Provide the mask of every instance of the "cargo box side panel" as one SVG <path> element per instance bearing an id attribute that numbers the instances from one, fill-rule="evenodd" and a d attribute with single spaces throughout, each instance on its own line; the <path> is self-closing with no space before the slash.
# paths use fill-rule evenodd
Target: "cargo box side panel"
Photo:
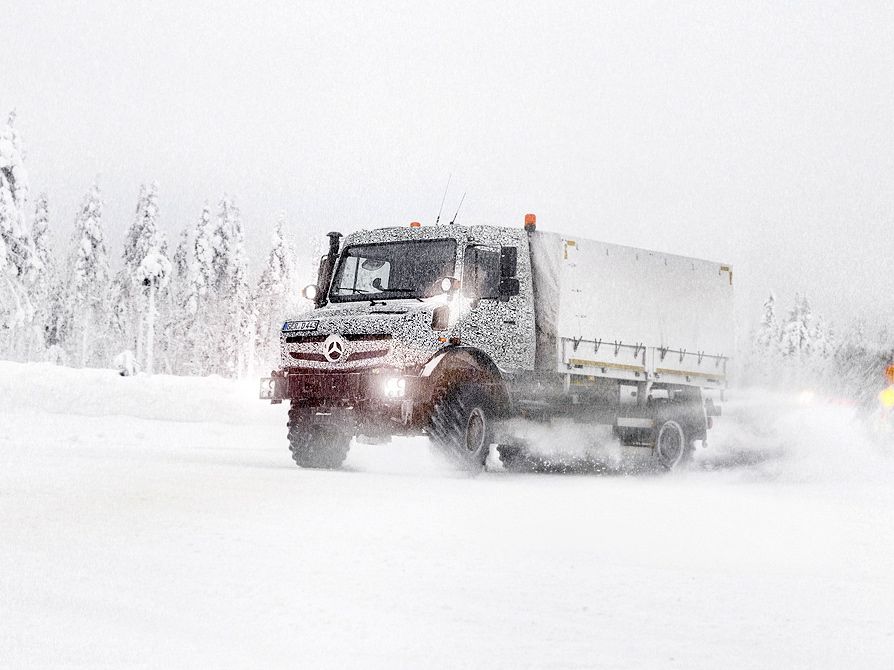
<path id="1" fill-rule="evenodd" d="M 690 352 L 676 363 L 684 367 L 689 363 L 685 357 L 732 356 L 734 344 L 732 275 L 728 265 L 583 239 L 564 239 L 560 276 L 560 306 L 558 328 L 560 339 L 602 341 L 604 346 L 611 344 L 613 356 L 616 342 L 635 347 L 629 351 L 632 358 L 640 358 L 636 346 Z M 669 363 L 673 358 L 667 354 L 663 360 Z"/>

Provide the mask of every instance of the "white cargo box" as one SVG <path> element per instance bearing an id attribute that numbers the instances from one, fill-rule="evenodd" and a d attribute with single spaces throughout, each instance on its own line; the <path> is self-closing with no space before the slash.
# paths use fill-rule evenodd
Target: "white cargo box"
<path id="1" fill-rule="evenodd" d="M 685 384 L 709 387 L 725 387 L 727 361 L 734 351 L 733 293 L 732 268 L 726 264 L 538 231 L 530 236 L 538 336 L 538 368 L 545 370 L 558 364 L 558 371 L 600 377 Z"/>

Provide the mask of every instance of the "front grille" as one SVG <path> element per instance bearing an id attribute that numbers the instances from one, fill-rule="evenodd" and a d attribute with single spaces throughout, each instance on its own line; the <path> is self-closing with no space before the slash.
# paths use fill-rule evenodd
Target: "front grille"
<path id="1" fill-rule="evenodd" d="M 388 354 L 388 349 L 381 349 L 383 350 L 378 350 L 355 352 L 348 355 L 347 362 L 377 358 L 382 357 Z"/>
<path id="2" fill-rule="evenodd" d="M 392 336 L 389 334 L 349 334 L 343 336 L 346 341 L 354 342 L 377 341 L 391 340 Z"/>
<path id="3" fill-rule="evenodd" d="M 392 335 L 388 334 L 347 334 L 342 336 L 346 341 L 353 342 L 382 341 L 392 340 Z M 321 343 L 325 341 L 328 335 L 294 335 L 285 337 L 285 342 L 291 344 L 302 344 Z"/>
<path id="4" fill-rule="evenodd" d="M 304 336 L 299 335 L 295 336 L 287 336 L 284 341 L 291 344 L 300 343 L 302 344 L 307 343 L 320 343 L 324 342 L 327 336 Z"/>
<path id="5" fill-rule="evenodd" d="M 392 335 L 384 333 L 364 334 L 352 333 L 350 334 L 340 334 L 347 344 L 347 350 L 341 358 L 334 361 L 328 360 L 323 350 L 327 339 L 331 335 L 311 334 L 294 334 L 283 337 L 283 359 L 297 361 L 300 368 L 309 369 L 321 367 L 328 367 L 333 364 L 351 367 L 361 367 L 365 365 L 381 363 L 391 352 Z"/>
<path id="6" fill-rule="evenodd" d="M 289 352 L 293 359 L 317 362 L 328 362 L 324 355 L 319 353 L 305 352 Z"/>

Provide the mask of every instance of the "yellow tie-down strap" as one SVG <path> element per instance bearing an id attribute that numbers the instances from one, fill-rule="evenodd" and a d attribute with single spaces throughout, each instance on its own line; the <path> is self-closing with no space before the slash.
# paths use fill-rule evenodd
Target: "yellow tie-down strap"
<path id="1" fill-rule="evenodd" d="M 619 370 L 623 370 L 637 372 L 645 372 L 645 367 L 641 365 L 636 365 L 616 363 L 606 362 L 575 358 L 570 358 L 568 361 L 568 365 L 575 366 L 601 368 L 607 368 Z"/>
<path id="2" fill-rule="evenodd" d="M 721 374 L 715 374 L 699 371 L 693 371 L 663 368 L 656 368 L 655 373 L 659 375 L 664 374 L 691 377 L 698 377 L 707 379 L 708 381 L 719 382 L 725 381 L 725 375 Z"/>

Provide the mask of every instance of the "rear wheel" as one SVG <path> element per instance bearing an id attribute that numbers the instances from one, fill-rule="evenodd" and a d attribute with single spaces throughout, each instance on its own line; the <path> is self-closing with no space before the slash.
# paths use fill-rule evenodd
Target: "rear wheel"
<path id="1" fill-rule="evenodd" d="M 351 436 L 345 434 L 335 427 L 321 424 L 290 426 L 289 437 L 289 444 L 293 459 L 297 465 L 303 468 L 328 469 L 337 469 L 342 465 L 349 451 Z"/>
<path id="2" fill-rule="evenodd" d="M 692 455 L 693 448 L 683 427 L 677 420 L 667 420 L 661 423 L 657 431 L 654 447 L 654 454 L 660 466 L 666 470 L 680 469 L 687 464 Z"/>
<path id="3" fill-rule="evenodd" d="M 432 441 L 438 450 L 460 466 L 474 472 L 482 471 L 493 439 L 493 404 L 491 398 L 482 387 L 472 384 L 465 384 L 447 392 L 443 398 L 434 407 L 428 431 Z"/>

